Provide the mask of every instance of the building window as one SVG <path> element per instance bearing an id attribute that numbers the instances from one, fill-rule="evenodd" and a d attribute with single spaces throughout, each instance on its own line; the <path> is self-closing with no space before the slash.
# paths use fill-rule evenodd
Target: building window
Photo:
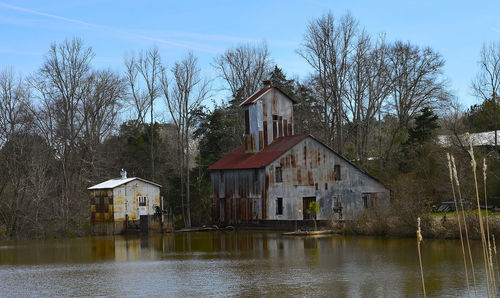
<path id="1" fill-rule="evenodd" d="M 249 114 L 249 110 L 247 108 L 245 111 L 245 134 L 249 134 L 250 132 Z"/>
<path id="2" fill-rule="evenodd" d="M 283 198 L 277 198 L 276 201 L 276 215 L 282 215 L 283 213 Z"/>
<path id="3" fill-rule="evenodd" d="M 363 205 L 366 209 L 375 207 L 375 203 L 377 195 L 376 193 L 363 193 L 362 195 Z"/>
<path id="4" fill-rule="evenodd" d="M 334 208 L 337 208 L 342 207 L 342 203 L 341 196 L 339 195 L 333 197 L 334 204 Z"/>
<path id="5" fill-rule="evenodd" d="M 341 172 L 340 165 L 334 165 L 334 180 L 337 181 L 341 180 Z"/>
<path id="6" fill-rule="evenodd" d="M 145 196 L 139 196 L 138 198 L 139 202 L 139 206 L 146 206 L 147 204 L 147 197 Z"/>
<path id="7" fill-rule="evenodd" d="M 273 140 L 278 138 L 278 115 L 272 115 L 273 121 Z"/>
<path id="8" fill-rule="evenodd" d="M 276 167 L 275 170 L 275 179 L 277 183 L 281 183 L 282 181 L 282 168 L 280 167 Z"/>

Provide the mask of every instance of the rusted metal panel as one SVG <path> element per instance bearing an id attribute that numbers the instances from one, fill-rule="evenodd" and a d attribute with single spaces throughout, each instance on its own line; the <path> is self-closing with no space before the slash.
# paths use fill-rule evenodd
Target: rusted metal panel
<path id="1" fill-rule="evenodd" d="M 282 155 L 302 140 L 308 137 L 306 134 L 277 139 L 274 143 L 264 148 L 262 151 L 255 154 L 245 154 L 244 145 L 240 146 L 208 168 L 208 170 L 220 170 L 222 169 L 227 170 L 260 168 L 268 164 Z"/>
<path id="2" fill-rule="evenodd" d="M 282 137 L 283 135 L 283 118 L 282 116 L 278 116 L 278 123 L 279 133 L 279 137 Z"/>
<path id="3" fill-rule="evenodd" d="M 263 131 L 259 131 L 258 133 L 259 139 L 258 143 L 259 145 L 259 151 L 262 151 L 264 147 L 264 138 Z"/>
<path id="4" fill-rule="evenodd" d="M 263 122 L 263 126 L 264 142 L 264 147 L 267 147 L 268 145 L 268 131 L 267 122 L 265 119 Z"/>

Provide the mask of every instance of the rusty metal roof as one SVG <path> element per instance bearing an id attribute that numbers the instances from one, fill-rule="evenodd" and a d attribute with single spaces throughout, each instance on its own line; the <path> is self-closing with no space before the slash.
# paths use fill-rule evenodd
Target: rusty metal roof
<path id="1" fill-rule="evenodd" d="M 238 147 L 230 153 L 226 155 L 208 168 L 208 170 L 228 170 L 249 169 L 265 167 L 273 161 L 288 151 L 294 146 L 303 140 L 309 137 L 322 145 L 339 157 L 364 174 L 373 179 L 388 189 L 390 188 L 377 178 L 361 169 L 352 162 L 313 136 L 308 134 L 304 134 L 277 138 L 273 143 L 272 143 L 260 152 L 252 154 L 244 152 L 244 144 Z"/>
<path id="2" fill-rule="evenodd" d="M 256 92 L 243 102 L 239 105 L 242 106 L 251 104 L 257 100 L 270 90 L 273 89 L 279 90 L 282 93 L 294 103 L 294 104 L 297 103 L 296 101 L 287 94 L 280 89 L 280 88 L 273 86 L 265 88 L 263 88 Z"/>
<path id="3" fill-rule="evenodd" d="M 234 150 L 209 167 L 208 170 L 218 170 L 241 169 L 251 169 L 264 167 L 285 153 L 301 141 L 308 137 L 310 135 L 304 134 L 305 135 L 300 135 L 281 137 L 277 139 L 258 153 L 245 153 L 244 145 L 239 146 Z"/>

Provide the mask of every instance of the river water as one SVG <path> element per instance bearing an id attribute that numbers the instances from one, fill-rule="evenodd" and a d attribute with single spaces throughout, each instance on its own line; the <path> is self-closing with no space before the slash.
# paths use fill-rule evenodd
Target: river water
<path id="1" fill-rule="evenodd" d="M 70 239 L 0 242 L 0 296 L 166 296 L 170 297 L 189 296 L 274 296 L 383 297 L 409 297 L 422 296 L 422 291 L 416 243 L 415 239 L 391 239 L 368 237 L 325 236 L 321 237 L 291 237 L 275 232 L 233 231 L 227 232 L 183 233 L 143 236 L 94 237 Z M 427 296 L 468 296 L 467 291 L 460 242 L 453 240 L 423 240 L 422 253 Z M 472 247 L 479 295 L 486 295 L 480 242 L 473 242 Z"/>

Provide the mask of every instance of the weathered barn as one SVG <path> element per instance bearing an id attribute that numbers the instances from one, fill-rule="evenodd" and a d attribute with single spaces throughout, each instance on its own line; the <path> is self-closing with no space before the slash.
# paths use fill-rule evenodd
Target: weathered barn
<path id="1" fill-rule="evenodd" d="M 282 224 L 287 221 L 291 224 L 297 220 L 317 219 L 321 220 L 344 219 L 352 219 L 367 209 L 379 204 L 388 204 L 390 192 L 382 183 L 359 168 L 311 135 L 294 135 L 293 126 L 293 107 L 294 101 L 278 88 L 270 86 L 268 81 L 264 81 L 264 87 L 242 103 L 245 115 L 245 143 L 209 167 L 213 200 L 212 211 L 214 222 L 224 224 Z M 319 212 L 310 214 L 306 211 L 312 202 L 319 204 Z"/>
<path id="2" fill-rule="evenodd" d="M 154 227 L 154 224 L 160 222 L 161 210 L 163 210 L 160 195 L 160 191 L 161 185 L 137 177 L 129 178 L 126 177 L 126 172 L 121 170 L 121 178 L 111 179 L 96 185 L 89 187 L 91 202 L 91 224 L 93 234 L 116 234 L 121 233 L 129 229 L 140 229 L 145 232 Z"/>

